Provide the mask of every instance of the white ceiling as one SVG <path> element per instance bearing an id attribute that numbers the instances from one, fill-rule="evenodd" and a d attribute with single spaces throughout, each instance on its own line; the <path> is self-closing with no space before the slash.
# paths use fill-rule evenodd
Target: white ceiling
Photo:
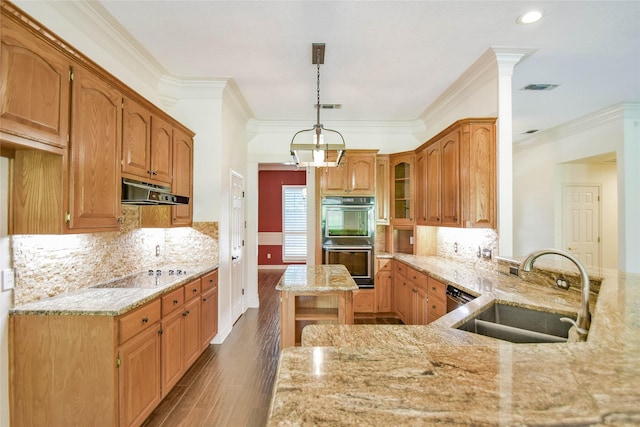
<path id="1" fill-rule="evenodd" d="M 535 48 L 535 53 L 517 66 L 513 78 L 514 141 L 530 128 L 542 130 L 621 102 L 640 102 L 640 1 L 315 1 L 309 0 L 287 1 L 132 1 L 100 0 L 101 4 L 168 74 L 180 77 L 232 77 L 257 120 L 315 120 L 316 84 L 316 66 L 311 63 L 311 43 L 326 42 L 325 64 L 321 66 L 321 103 L 342 103 L 342 110 L 323 111 L 322 118 L 334 121 L 413 121 L 420 117 L 427 107 L 490 47 Z M 545 11 L 543 21 L 527 26 L 516 24 L 516 17 L 534 6 Z M 519 90 L 530 83 L 551 83 L 561 85 L 553 91 L 532 92 Z"/>

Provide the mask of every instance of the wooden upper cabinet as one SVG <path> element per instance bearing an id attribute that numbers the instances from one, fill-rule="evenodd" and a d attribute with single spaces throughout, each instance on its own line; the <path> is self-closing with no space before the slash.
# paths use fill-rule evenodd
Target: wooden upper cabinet
<path id="1" fill-rule="evenodd" d="M 172 206 L 172 225 L 177 226 L 187 226 L 192 224 L 193 196 L 193 143 L 192 138 L 182 131 L 174 129 L 173 154 L 173 175 L 172 192 L 178 195 L 190 197 L 189 204 Z"/>
<path id="2" fill-rule="evenodd" d="M 462 125 L 461 138 L 461 184 L 463 205 L 462 209 L 465 222 L 462 226 L 474 228 L 496 228 L 496 152 L 495 119 L 478 119 Z"/>
<path id="3" fill-rule="evenodd" d="M 427 159 L 426 150 L 422 150 L 416 153 L 415 172 L 415 184 L 416 202 L 415 207 L 416 223 L 419 225 L 425 225 L 427 216 L 426 206 L 426 198 L 425 196 L 427 189 L 426 190 L 427 182 L 426 173 L 427 169 L 426 165 Z"/>
<path id="4" fill-rule="evenodd" d="M 416 204 L 418 212 L 417 223 L 423 225 L 459 227 L 495 228 L 496 222 L 496 173 L 495 118 L 490 118 L 460 120 L 417 149 L 416 173 L 417 177 L 417 199 Z"/>
<path id="5" fill-rule="evenodd" d="M 415 221 L 414 215 L 415 187 L 415 154 L 412 152 L 405 152 L 401 153 L 390 155 L 391 190 L 392 212 L 391 219 L 391 223 L 395 225 L 414 225 Z"/>
<path id="6" fill-rule="evenodd" d="M 161 182 L 170 186 L 172 182 L 173 172 L 173 128 L 165 121 L 154 115 L 151 122 L 151 160 L 152 180 Z"/>
<path id="7" fill-rule="evenodd" d="M 426 219 L 424 223 L 428 225 L 440 225 L 441 219 L 441 211 L 440 207 L 441 189 L 440 179 L 441 175 L 441 145 L 437 143 L 426 148 L 425 153 L 425 176 L 426 180 L 425 185 L 424 201 L 425 207 Z"/>
<path id="8" fill-rule="evenodd" d="M 441 159 L 442 163 L 441 170 L 441 225 L 452 226 L 459 226 L 461 217 L 460 211 L 459 156 L 459 130 L 455 130 L 450 133 L 440 142 L 441 148 Z"/>
<path id="9" fill-rule="evenodd" d="M 347 151 L 339 166 L 335 168 L 326 168 L 320 169 L 320 186 L 322 195 L 364 195 L 373 196 L 375 193 L 375 170 L 376 158 L 375 151 Z"/>
<path id="10" fill-rule="evenodd" d="M 122 171 L 122 175 L 135 179 L 141 179 L 148 182 L 171 186 L 172 181 L 172 161 L 173 155 L 172 148 L 172 127 L 158 117 L 153 115 L 149 110 L 131 99 L 125 98 L 123 105 Z"/>
<path id="11" fill-rule="evenodd" d="M 0 72 L 0 136 L 5 144 L 51 151 L 51 147 L 65 148 L 67 143 L 69 119 L 70 73 L 70 62 L 64 55 L 54 50 L 45 42 L 17 24 L 8 16 L 3 15 L 1 29 L 1 58 L 2 68 Z"/>
<path id="12" fill-rule="evenodd" d="M 376 155 L 376 179 L 375 194 L 376 216 L 376 223 L 382 225 L 388 225 L 390 221 L 389 203 L 390 197 L 389 159 L 389 155 Z"/>
<path id="13" fill-rule="evenodd" d="M 120 167 L 121 129 L 121 113 L 122 95 L 118 90 L 79 65 L 74 70 L 69 169 L 69 198 L 70 214 L 68 225 L 70 231 L 96 231 L 119 230 L 121 182 Z"/>

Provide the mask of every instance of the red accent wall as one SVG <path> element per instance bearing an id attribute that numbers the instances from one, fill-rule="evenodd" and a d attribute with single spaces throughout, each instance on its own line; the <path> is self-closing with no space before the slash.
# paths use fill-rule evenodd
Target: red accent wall
<path id="1" fill-rule="evenodd" d="M 306 171 L 302 170 L 300 171 L 259 171 L 258 217 L 258 232 L 282 232 L 282 185 L 306 185 Z M 282 245 L 258 245 L 258 265 L 283 265 L 282 256 Z M 267 260 L 267 254 L 271 254 L 271 258 Z"/>

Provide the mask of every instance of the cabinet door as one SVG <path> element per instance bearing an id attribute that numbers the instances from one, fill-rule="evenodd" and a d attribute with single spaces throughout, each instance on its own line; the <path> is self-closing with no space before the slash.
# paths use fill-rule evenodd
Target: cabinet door
<path id="1" fill-rule="evenodd" d="M 459 155 L 459 132 L 457 129 L 446 136 L 441 143 L 441 190 L 440 194 L 441 198 L 441 225 L 446 226 L 456 226 L 460 225 L 460 204 Z"/>
<path id="2" fill-rule="evenodd" d="M 161 356 L 160 323 L 143 331 L 120 348 L 119 355 L 120 363 L 118 375 L 119 381 L 119 392 L 120 426 L 126 427 L 131 426 L 139 426 L 159 403 L 161 399 L 161 388 L 160 384 L 161 372 Z"/>
<path id="3" fill-rule="evenodd" d="M 390 271 L 379 271 L 375 283 L 375 290 L 376 312 L 385 313 L 393 311 L 392 300 L 392 276 Z"/>
<path id="4" fill-rule="evenodd" d="M 217 286 L 202 295 L 201 298 L 201 348 L 204 349 L 208 346 L 217 333 L 218 317 L 218 297 Z"/>
<path id="5" fill-rule="evenodd" d="M 390 221 L 389 207 L 390 199 L 389 164 L 389 158 L 385 155 L 379 155 L 376 159 L 376 180 L 375 193 L 376 215 L 376 224 L 388 225 Z"/>
<path id="6" fill-rule="evenodd" d="M 151 180 L 170 185 L 172 184 L 173 166 L 173 129 L 168 123 L 156 116 L 152 116 L 151 123 Z"/>
<path id="7" fill-rule="evenodd" d="M 151 137 L 151 115 L 148 110 L 132 100 L 125 98 L 123 104 L 123 126 L 122 149 L 122 172 L 125 174 L 131 174 L 146 179 L 150 177 L 151 171 L 150 143 Z"/>
<path id="8" fill-rule="evenodd" d="M 182 376 L 184 363 L 183 358 L 183 310 L 177 310 L 162 321 L 162 397 L 164 398 Z"/>
<path id="9" fill-rule="evenodd" d="M 420 287 L 413 287 L 413 318 L 414 324 L 421 325 L 426 325 L 428 322 L 427 313 L 428 315 L 428 305 L 427 292 Z"/>
<path id="10" fill-rule="evenodd" d="M 375 181 L 375 155 L 357 155 L 348 159 L 348 163 L 347 188 L 350 194 L 357 195 L 374 195 Z"/>
<path id="11" fill-rule="evenodd" d="M 2 66 L 0 73 L 0 126 L 4 140 L 36 148 L 43 148 L 40 144 L 50 145 L 63 148 L 67 146 L 70 85 L 70 63 L 66 58 L 40 39 L 19 26 L 10 19 L 3 16 L 0 55 Z"/>
<path id="12" fill-rule="evenodd" d="M 427 223 L 426 201 L 427 191 L 426 189 L 427 185 L 426 167 L 427 157 L 426 152 L 423 150 L 416 155 L 416 164 L 415 168 L 416 184 L 415 186 L 416 190 L 416 223 L 422 225 Z"/>
<path id="13" fill-rule="evenodd" d="M 496 181 L 496 159 L 495 122 L 490 123 L 470 124 L 468 134 L 468 161 L 467 167 L 468 190 L 468 202 L 467 226 L 476 227 L 494 228 L 496 223 L 495 219 Z"/>
<path id="14" fill-rule="evenodd" d="M 414 175 L 415 177 L 414 166 L 415 158 L 413 154 L 403 153 L 399 155 L 390 157 L 391 183 L 392 213 L 391 222 L 396 225 L 414 225 L 414 204 L 415 190 Z"/>
<path id="15" fill-rule="evenodd" d="M 345 156 L 338 167 L 326 167 L 318 171 L 321 173 L 321 190 L 323 195 L 341 195 L 346 194 L 347 190 L 346 185 L 346 178 L 349 159 Z"/>
<path id="16" fill-rule="evenodd" d="M 120 178 L 121 111 L 122 96 L 117 90 L 78 65 L 74 70 L 72 106 L 72 120 L 69 175 L 69 200 L 70 210 L 69 229 L 75 231 L 110 231 L 119 230 L 120 202 L 121 185 Z"/>
<path id="17" fill-rule="evenodd" d="M 174 130 L 173 153 L 173 176 L 172 191 L 179 195 L 193 197 L 192 184 L 193 156 L 193 142 L 191 138 L 183 132 L 178 130 Z M 192 209 L 193 203 L 191 199 L 188 205 L 182 205 L 172 206 L 172 225 L 177 226 L 189 226 L 192 222 Z"/>
<path id="18" fill-rule="evenodd" d="M 441 155 L 440 144 L 436 143 L 426 148 L 425 152 L 426 158 L 426 192 L 425 196 L 426 224 L 431 225 L 440 225 L 441 221 L 440 206 L 440 181 Z"/>
<path id="19" fill-rule="evenodd" d="M 185 304 L 183 315 L 183 320 L 184 324 L 183 333 L 184 367 L 191 366 L 200 354 L 201 346 L 200 334 L 201 306 L 200 298 L 196 298 Z"/>

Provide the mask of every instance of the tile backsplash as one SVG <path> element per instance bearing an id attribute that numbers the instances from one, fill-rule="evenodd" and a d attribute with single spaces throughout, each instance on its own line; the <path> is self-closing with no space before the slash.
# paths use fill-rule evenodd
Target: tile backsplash
<path id="1" fill-rule="evenodd" d="M 139 208 L 135 206 L 122 206 L 122 214 L 125 220 L 120 232 L 62 235 L 16 235 L 11 237 L 11 249 L 16 279 L 14 302 L 17 305 L 94 285 L 112 279 L 148 269 L 166 266 L 178 268 L 195 264 L 218 264 L 218 222 L 193 223 L 192 227 L 185 227 L 166 229 L 139 229 Z M 156 247 L 160 249 L 156 257 Z"/>

